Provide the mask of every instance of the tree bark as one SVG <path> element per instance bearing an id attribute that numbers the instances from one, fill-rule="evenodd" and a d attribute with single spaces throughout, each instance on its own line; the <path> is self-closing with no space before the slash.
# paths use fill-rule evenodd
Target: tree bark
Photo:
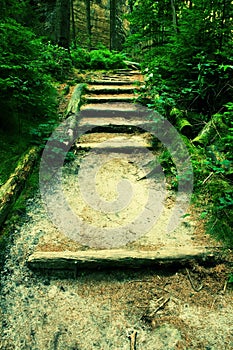
<path id="1" fill-rule="evenodd" d="M 75 25 L 74 10 L 74 0 L 70 0 L 71 2 L 71 11 L 72 25 L 72 29 L 73 43 L 75 49 L 76 47 L 76 30 Z"/>
<path id="2" fill-rule="evenodd" d="M 97 250 L 79 251 L 71 252 L 73 251 L 55 251 L 49 252 L 38 251 L 34 253 L 29 257 L 27 262 L 30 268 L 37 269 L 71 269 L 85 268 L 108 267 L 138 267 L 163 264 L 176 263 L 184 263 L 194 259 L 198 261 L 205 261 L 213 259 L 213 252 L 207 250 L 206 248 L 200 247 L 185 248 L 179 247 L 178 249 L 174 248 L 170 251 L 161 249 L 158 251 L 149 250 L 145 251 L 135 250 L 135 251 L 124 249 Z"/>
<path id="3" fill-rule="evenodd" d="M 91 48 L 91 37 L 92 33 L 91 28 L 91 4 L 90 0 L 86 0 L 86 14 L 87 24 L 88 40 L 88 45 L 90 51 Z"/>
<path id="4" fill-rule="evenodd" d="M 223 0 L 222 9 L 221 27 L 221 29 L 219 43 L 219 50 L 222 50 L 222 48 L 224 40 L 224 26 L 226 18 L 225 19 L 226 11 L 226 0 Z"/>
<path id="5" fill-rule="evenodd" d="M 29 175 L 32 170 L 35 163 L 39 156 L 40 151 L 39 147 L 33 147 L 25 154 L 21 157 L 15 170 L 10 176 L 8 180 L 0 189 L 0 225 L 3 223 L 13 206 L 24 186 Z"/>
<path id="6" fill-rule="evenodd" d="M 56 42 L 58 45 L 63 47 L 69 49 L 70 39 L 70 1 L 72 0 L 56 0 Z"/>
<path id="7" fill-rule="evenodd" d="M 222 117 L 217 115 L 214 115 L 210 120 L 204 127 L 197 136 L 192 140 L 193 144 L 202 145 L 206 145 L 211 144 L 216 137 L 217 136 L 224 130 L 227 131 L 227 127 L 222 120 Z"/>
<path id="8" fill-rule="evenodd" d="M 178 33 L 178 24 L 176 11 L 175 4 L 175 0 L 171 0 L 172 16 L 173 20 L 173 24 L 175 32 Z"/>
<path id="9" fill-rule="evenodd" d="M 110 0 L 110 50 L 115 50 L 116 48 L 116 0 Z"/>

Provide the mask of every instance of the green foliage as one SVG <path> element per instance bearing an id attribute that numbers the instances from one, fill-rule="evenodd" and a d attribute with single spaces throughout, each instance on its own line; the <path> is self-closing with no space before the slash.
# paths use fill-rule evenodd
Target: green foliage
<path id="1" fill-rule="evenodd" d="M 90 52 L 82 48 L 78 48 L 77 46 L 77 48 L 73 48 L 71 51 L 71 56 L 74 67 L 78 68 L 79 69 L 86 69 L 90 67 Z"/>
<path id="2" fill-rule="evenodd" d="M 233 273 L 231 273 L 229 277 L 228 282 L 229 283 L 233 285 Z"/>
<path id="3" fill-rule="evenodd" d="M 91 51 L 90 56 L 90 64 L 91 68 L 96 69 L 112 69 L 123 68 L 127 66 L 124 62 L 125 57 L 122 53 L 112 52 L 107 49 L 104 49 L 100 50 L 95 50 Z"/>
<path id="4" fill-rule="evenodd" d="M 208 232 L 221 239 L 228 245 L 233 247 L 232 227 L 233 223 L 233 194 L 232 190 L 233 172 L 233 104 L 232 100 L 233 90 L 233 78 L 232 71 L 233 67 L 232 46 L 233 34 L 232 30 L 233 10 L 231 2 L 222 1 L 194 0 L 190 2 L 186 2 L 179 0 L 175 1 L 176 23 L 172 17 L 172 9 L 170 0 L 160 2 L 151 0 L 141 1 L 131 1 L 132 12 L 128 17 L 131 23 L 131 34 L 126 43 L 128 51 L 139 57 L 146 76 L 146 84 L 145 89 L 141 96 L 141 101 L 156 110 L 171 121 L 175 125 L 179 125 L 179 122 L 183 117 L 192 128 L 192 138 L 200 138 L 200 131 L 204 132 L 205 140 L 204 147 L 198 146 L 194 147 L 189 140 L 195 178 L 195 193 L 208 199 L 203 209 L 203 216 L 206 220 Z M 173 168 L 169 164 L 169 157 L 165 154 L 164 164 L 168 170 Z"/>
<path id="5" fill-rule="evenodd" d="M 29 29 L 23 27 L 13 20 L 8 20 L 0 23 L 0 95 L 1 121 L 1 125 L 9 128 L 17 123 L 16 119 L 21 119 L 21 115 L 25 119 L 30 117 L 30 119 L 41 117 L 49 117 L 54 114 L 56 106 L 56 93 L 54 88 L 52 87 L 50 77 L 44 73 L 43 68 L 44 63 L 41 58 L 41 52 L 42 44 Z"/>
<path id="6" fill-rule="evenodd" d="M 124 62 L 126 56 L 122 53 L 119 53 L 103 48 L 89 52 L 81 48 L 71 49 L 71 55 L 73 63 L 76 68 L 85 69 L 112 69 L 123 68 L 127 66 Z"/>
<path id="7" fill-rule="evenodd" d="M 72 70 L 73 65 L 71 56 L 68 50 L 60 46 L 51 44 L 51 42 L 47 42 L 49 43 L 44 44 L 43 49 L 41 53 L 41 61 L 44 72 L 48 73 L 49 74 L 55 79 L 58 81 L 63 81 L 67 79 Z"/>

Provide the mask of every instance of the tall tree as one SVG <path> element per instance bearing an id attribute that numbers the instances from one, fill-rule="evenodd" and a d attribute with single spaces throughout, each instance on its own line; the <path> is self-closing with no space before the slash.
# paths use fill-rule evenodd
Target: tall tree
<path id="1" fill-rule="evenodd" d="M 86 0 L 86 14 L 87 24 L 88 40 L 88 46 L 90 50 L 91 47 L 91 33 L 92 35 L 91 28 L 91 0 Z"/>
<path id="2" fill-rule="evenodd" d="M 116 16 L 117 12 L 116 9 L 116 0 L 110 0 L 110 48 L 111 50 L 115 50 L 117 48 L 116 37 Z"/>
<path id="3" fill-rule="evenodd" d="M 171 4 L 172 12 L 173 23 L 174 29 L 177 34 L 178 31 L 178 22 L 177 17 L 175 4 L 175 0 L 171 0 Z"/>
<path id="4" fill-rule="evenodd" d="M 71 0 L 56 0 L 56 28 L 55 30 L 56 42 L 58 45 L 63 47 L 69 49 L 70 39 L 70 16 Z"/>
<path id="5" fill-rule="evenodd" d="M 71 2 L 71 11 L 72 27 L 72 34 L 73 44 L 76 49 L 76 30 L 75 23 L 74 8 L 74 0 L 70 0 Z"/>

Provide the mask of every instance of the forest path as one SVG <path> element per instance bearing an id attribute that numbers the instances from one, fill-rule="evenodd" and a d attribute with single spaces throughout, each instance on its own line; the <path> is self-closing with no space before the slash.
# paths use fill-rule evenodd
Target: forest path
<path id="1" fill-rule="evenodd" d="M 35 252 L 27 259 L 30 266 L 36 268 L 74 268 L 74 266 L 98 266 L 102 265 L 127 266 L 147 265 L 160 262 L 179 262 L 192 259 L 200 261 L 212 258 L 213 252 L 208 241 L 203 247 L 203 238 L 195 234 L 196 223 L 190 212 L 186 219 L 181 216 L 187 213 L 182 208 L 188 205 L 185 193 L 176 194 L 168 188 L 162 167 L 155 165 L 156 173 L 154 177 L 147 176 L 160 149 L 153 149 L 152 135 L 148 131 L 153 123 L 148 117 L 148 110 L 135 101 L 144 79 L 139 71 L 120 70 L 110 74 L 105 74 L 88 82 L 84 97 L 85 104 L 81 107 L 79 129 L 84 131 L 75 142 L 76 156 L 74 161 L 64 167 L 61 185 L 65 195 L 65 202 L 58 193 L 57 184 L 59 180 L 55 178 L 55 190 L 46 195 L 46 202 L 51 208 L 53 218 L 64 233 L 59 234 L 57 230 L 50 230 L 41 238 Z M 170 223 L 174 224 L 171 230 L 167 229 Z"/>
<path id="2" fill-rule="evenodd" d="M 205 246 L 214 244 L 202 232 L 190 208 L 191 216 L 182 220 L 174 232 L 167 232 L 166 228 L 174 210 L 175 194 L 164 186 L 163 173 L 159 172 L 156 177 L 142 179 L 150 170 L 147 164 L 157 151 L 152 148 L 150 135 L 144 130 L 135 129 L 135 124 L 145 126 L 146 120 L 141 121 L 140 105 L 133 103 L 134 96 L 131 91 L 131 102 L 119 101 L 100 103 L 93 99 L 82 107 L 81 129 L 91 131 L 82 135 L 74 144 L 75 159 L 65 164 L 62 170 L 62 182 L 53 174 L 51 186 L 42 198 L 39 192 L 29 201 L 24 222 L 15 228 L 14 241 L 9 250 L 2 278 L 2 338 L 0 348 L 6 350 L 16 349 L 45 350 L 131 350 L 129 334 L 137 334 L 136 350 L 189 349 L 232 349 L 232 294 L 225 282 L 230 270 L 224 264 L 215 262 L 209 267 L 198 266 L 197 261 L 205 264 L 211 256 L 207 254 Z M 68 232 L 64 235 L 57 226 L 64 213 L 59 196 L 59 185 L 75 215 L 88 224 L 78 237 L 80 230 L 73 231 L 73 218 L 66 212 Z M 50 220 L 43 202 L 45 198 L 56 213 L 56 224 Z M 87 98 L 91 98 L 91 90 L 96 90 L 96 85 L 100 87 L 99 93 L 103 94 L 103 80 L 99 84 L 95 81 L 88 86 Z M 127 85 L 123 78 L 125 72 L 120 77 L 125 90 L 135 79 L 133 73 L 126 77 Z M 119 86 L 119 75 L 106 77 L 108 85 Z M 159 207 L 153 207 L 154 199 L 148 204 L 148 192 L 152 192 L 160 202 Z M 156 223 L 146 232 L 147 224 L 154 216 Z M 134 218 L 139 216 L 141 220 L 132 225 Z M 101 265 L 110 265 L 109 269 L 100 269 Z M 82 269 L 86 264 L 91 270 Z M 53 271 L 60 267 L 66 270 Z M 69 233 L 76 235 L 73 240 Z M 166 197 L 161 195 L 165 189 Z M 126 269 L 127 265 L 135 268 Z M 35 269 L 29 269 L 28 264 Z"/>

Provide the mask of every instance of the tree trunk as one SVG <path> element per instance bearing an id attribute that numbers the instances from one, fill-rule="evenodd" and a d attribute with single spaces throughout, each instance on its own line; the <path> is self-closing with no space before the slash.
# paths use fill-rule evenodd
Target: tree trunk
<path id="1" fill-rule="evenodd" d="M 173 25 L 176 33 L 178 33 L 178 24 L 176 11 L 175 6 L 175 0 L 171 0 L 172 15 L 173 21 Z"/>
<path id="2" fill-rule="evenodd" d="M 70 37 L 70 1 L 72 0 L 56 0 L 56 42 L 58 45 L 63 47 L 69 49 Z"/>
<path id="3" fill-rule="evenodd" d="M 86 0 L 86 16 L 87 24 L 88 40 L 88 45 L 90 51 L 91 48 L 91 33 L 92 35 L 91 28 L 91 4 L 90 0 Z"/>
<path id="4" fill-rule="evenodd" d="M 225 17 L 226 13 L 226 0 L 223 0 L 222 8 L 222 12 L 221 25 L 220 31 L 219 48 L 220 52 L 222 49 L 223 44 L 224 40 L 224 31 L 226 16 Z"/>
<path id="5" fill-rule="evenodd" d="M 74 0 L 70 0 L 71 2 L 71 10 L 72 26 L 72 31 L 73 43 L 75 49 L 76 47 L 76 30 L 75 25 L 74 10 Z"/>
<path id="6" fill-rule="evenodd" d="M 115 50 L 116 48 L 116 0 L 110 0 L 110 50 Z"/>

